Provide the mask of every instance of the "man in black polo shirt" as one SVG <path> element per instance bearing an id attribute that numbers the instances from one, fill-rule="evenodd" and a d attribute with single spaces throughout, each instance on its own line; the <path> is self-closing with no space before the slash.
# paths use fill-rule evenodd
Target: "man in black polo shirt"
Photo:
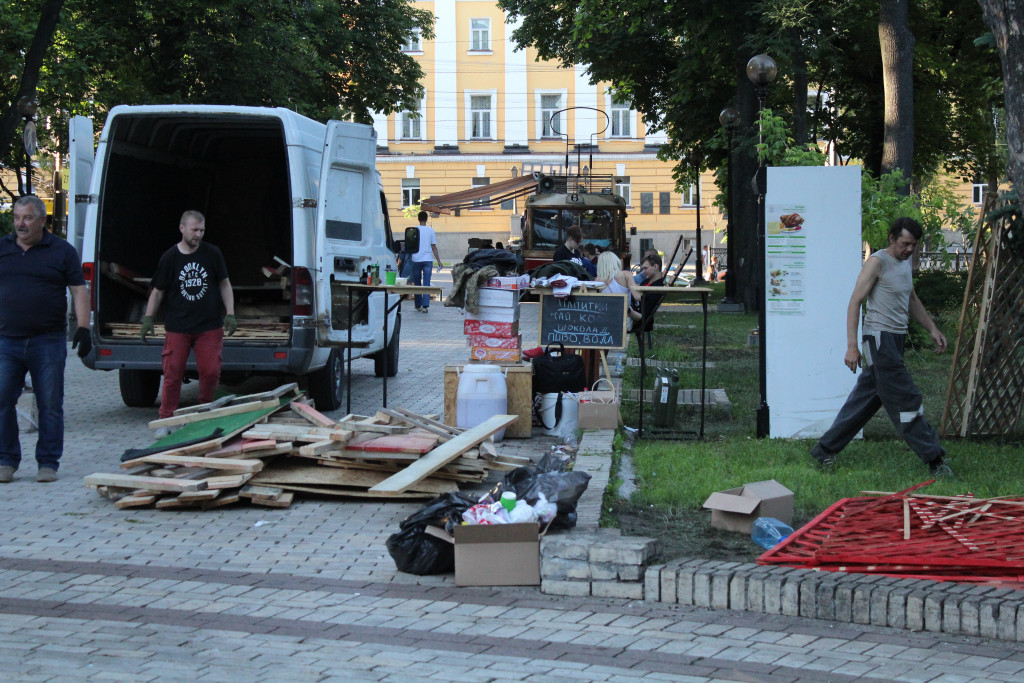
<path id="1" fill-rule="evenodd" d="M 83 358 L 92 349 L 89 325 L 90 301 L 78 254 L 72 246 L 45 230 L 46 210 L 44 203 L 35 196 L 18 198 L 13 207 L 14 233 L 0 237 L 0 483 L 11 482 L 21 462 L 21 451 L 15 405 L 24 387 L 26 373 L 30 375 L 38 409 L 37 482 L 54 482 L 63 450 L 64 424 L 63 418 L 64 374 L 67 353 L 66 320 L 67 304 L 65 290 L 70 288 L 78 323 L 73 346 Z"/>

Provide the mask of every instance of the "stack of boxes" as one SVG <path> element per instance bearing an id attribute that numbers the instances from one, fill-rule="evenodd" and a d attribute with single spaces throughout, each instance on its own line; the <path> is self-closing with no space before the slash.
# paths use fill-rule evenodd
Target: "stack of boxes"
<path id="1" fill-rule="evenodd" d="M 522 354 L 522 341 L 519 329 L 519 300 L 521 291 L 529 285 L 528 276 L 492 277 L 479 291 L 479 310 L 475 313 L 467 311 L 464 329 L 471 352 L 470 359 L 478 361 L 497 361 L 520 362 Z"/>

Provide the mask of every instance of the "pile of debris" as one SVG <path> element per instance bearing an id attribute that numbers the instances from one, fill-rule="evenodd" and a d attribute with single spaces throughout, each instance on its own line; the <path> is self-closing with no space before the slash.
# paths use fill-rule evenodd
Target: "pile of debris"
<path id="1" fill-rule="evenodd" d="M 975 498 L 970 493 L 959 496 L 936 496 L 912 493 L 932 480 L 900 492 L 869 492 L 872 496 L 842 499 L 759 558 L 758 563 L 824 570 L 879 574 L 896 577 L 979 582 L 1021 582 L 1024 570 L 1024 497 Z"/>
<path id="2" fill-rule="evenodd" d="M 289 507 L 296 492 L 333 496 L 386 499 L 430 499 L 442 493 L 457 491 L 460 483 L 483 481 L 490 470 L 509 470 L 529 462 L 528 458 L 499 455 L 490 437 L 516 420 L 516 415 L 493 416 L 479 426 L 464 430 L 445 425 L 433 416 L 424 416 L 402 409 L 384 409 L 371 416 L 349 415 L 336 421 L 315 410 L 293 383 L 268 392 L 239 397 L 229 395 L 211 403 L 180 409 L 172 417 L 151 422 L 150 428 L 179 427 L 176 431 L 147 449 L 129 450 L 122 456 L 121 473 L 94 473 L 85 478 L 86 486 L 113 500 L 118 508 L 155 506 L 160 509 L 211 509 L 244 500 L 267 507 Z"/>

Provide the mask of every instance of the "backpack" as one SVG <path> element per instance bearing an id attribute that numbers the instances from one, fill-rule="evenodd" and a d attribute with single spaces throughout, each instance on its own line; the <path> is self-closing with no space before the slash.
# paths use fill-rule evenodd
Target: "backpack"
<path id="1" fill-rule="evenodd" d="M 407 227 L 405 230 L 404 249 L 407 253 L 414 254 L 418 252 L 420 247 L 420 231 L 418 227 Z"/>

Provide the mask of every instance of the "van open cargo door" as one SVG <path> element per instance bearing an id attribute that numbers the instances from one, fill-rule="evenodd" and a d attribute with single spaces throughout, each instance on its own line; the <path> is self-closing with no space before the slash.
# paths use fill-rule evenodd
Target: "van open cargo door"
<path id="1" fill-rule="evenodd" d="M 68 208 L 68 221 L 67 240 L 76 248 L 81 258 L 83 245 L 85 218 L 89 202 L 89 195 L 94 159 L 94 133 L 92 120 L 84 116 L 74 116 L 69 123 L 69 183 L 67 204 Z"/>
<path id="2" fill-rule="evenodd" d="M 349 339 L 349 319 L 352 319 L 351 340 L 353 346 L 380 349 L 383 345 L 383 331 L 369 322 L 379 320 L 377 310 L 383 307 L 382 292 L 372 293 L 367 301 L 365 292 L 352 293 L 337 286 L 341 283 L 358 283 L 361 271 L 372 262 L 371 245 L 381 239 L 382 226 L 370 218 L 381 211 L 375 172 L 376 142 L 372 128 L 354 123 L 328 121 L 316 210 L 315 259 L 314 286 L 316 290 L 317 339 L 322 346 L 346 346 Z"/>

